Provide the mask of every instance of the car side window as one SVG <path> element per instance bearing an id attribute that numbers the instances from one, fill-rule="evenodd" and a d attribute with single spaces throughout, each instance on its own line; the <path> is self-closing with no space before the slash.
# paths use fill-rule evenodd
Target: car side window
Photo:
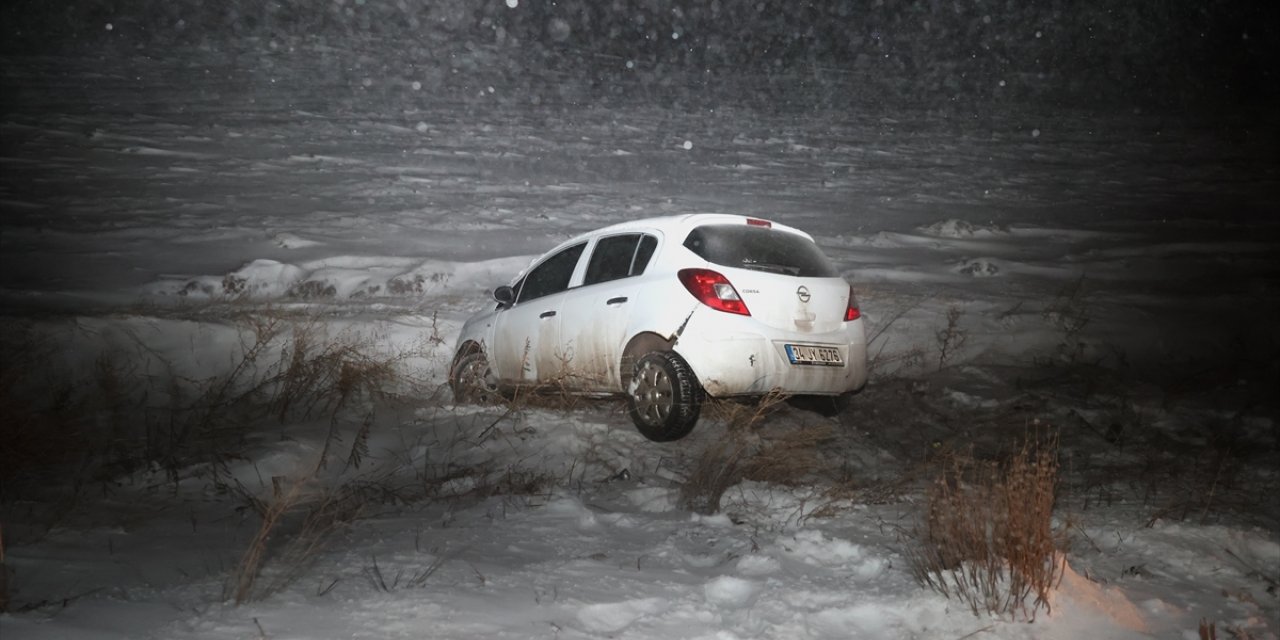
<path id="1" fill-rule="evenodd" d="M 637 248 L 630 270 L 630 275 L 634 276 L 643 274 L 656 249 L 658 242 L 656 237 L 649 235 L 643 235 Z"/>
<path id="2" fill-rule="evenodd" d="M 606 282 L 642 274 L 657 245 L 657 239 L 652 236 L 643 234 L 625 234 L 602 238 L 597 241 L 585 274 L 584 285 Z"/>
<path id="3" fill-rule="evenodd" d="M 517 304 L 566 290 L 579 259 L 587 243 L 581 243 L 563 250 L 544 261 L 528 273 L 521 281 L 517 298 Z"/>
<path id="4" fill-rule="evenodd" d="M 639 234 L 625 234 L 600 238 L 595 245 L 584 279 L 584 285 L 594 284 L 624 278 L 629 275 Z"/>

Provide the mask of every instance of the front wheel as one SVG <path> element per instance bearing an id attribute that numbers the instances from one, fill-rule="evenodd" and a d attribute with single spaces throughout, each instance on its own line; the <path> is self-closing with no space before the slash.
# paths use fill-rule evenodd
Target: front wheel
<path id="1" fill-rule="evenodd" d="M 627 393 L 629 412 L 640 433 L 650 440 L 661 442 L 675 441 L 689 434 L 698 420 L 701 404 L 702 390 L 691 368 L 678 354 L 668 351 L 649 352 L 637 360 Z"/>
<path id="2" fill-rule="evenodd" d="M 474 351 L 457 359 L 450 375 L 450 386 L 453 393 L 455 403 L 490 404 L 498 402 L 500 398 L 497 386 L 484 353 L 480 351 Z"/>

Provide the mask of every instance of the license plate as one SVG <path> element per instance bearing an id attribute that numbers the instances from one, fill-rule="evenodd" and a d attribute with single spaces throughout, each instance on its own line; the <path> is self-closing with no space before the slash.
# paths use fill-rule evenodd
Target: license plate
<path id="1" fill-rule="evenodd" d="M 802 365 L 837 366 L 843 366 L 843 361 L 840 351 L 833 347 L 785 344 L 784 347 L 791 364 Z"/>

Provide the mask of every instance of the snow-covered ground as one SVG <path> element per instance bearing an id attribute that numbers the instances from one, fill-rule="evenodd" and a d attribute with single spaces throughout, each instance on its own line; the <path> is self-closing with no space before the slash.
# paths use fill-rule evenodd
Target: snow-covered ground
<path id="1" fill-rule="evenodd" d="M 196 49 L 162 60 L 142 54 L 2 59 L 0 297 L 4 302 L 6 454 L 0 523 L 8 612 L 0 615 L 2 640 L 26 638 L 1198 638 L 1201 620 L 1215 622 L 1219 637 L 1276 638 L 1280 632 L 1280 526 L 1276 387 L 1280 188 L 1274 115 L 1229 111 L 1210 117 L 1060 110 L 1012 105 L 806 107 L 803 83 L 784 108 L 769 109 L 725 79 L 665 82 L 651 97 L 634 85 L 616 93 L 568 75 L 515 79 L 477 52 L 448 64 L 388 65 L 359 48 L 260 40 L 235 51 Z M 635 217 L 724 211 L 775 219 L 810 231 L 854 285 L 873 334 L 874 382 L 836 419 L 785 406 L 752 427 L 749 437 L 768 444 L 809 428 L 824 433 L 809 476 L 787 484 L 745 479 L 729 488 L 714 515 L 693 514 L 679 498 L 703 451 L 727 440 L 733 419 L 711 416 L 678 445 L 644 441 L 615 401 L 505 407 L 453 406 L 442 389 L 457 327 L 530 259 L 570 235 Z M 1068 573 L 1035 622 L 984 616 L 915 583 L 908 565 L 933 460 L 949 450 L 999 456 L 1039 429 L 1060 433 L 1063 471 L 1056 521 L 1068 538 Z M 390 397 L 353 393 L 349 404 L 260 413 L 211 403 L 279 373 L 302 337 L 391 363 Z M 302 506 L 286 515 L 248 602 L 234 605 L 235 570 L 269 506 L 292 497 Z M 301 516 L 323 495 L 341 497 L 324 545 L 299 551 Z M 198 406 L 226 409 L 198 424 L 228 423 L 195 448 L 167 447 Z M 82 430 L 41 442 L 38 430 L 66 422 Z M 778 82 L 744 75 L 742 88 Z"/>

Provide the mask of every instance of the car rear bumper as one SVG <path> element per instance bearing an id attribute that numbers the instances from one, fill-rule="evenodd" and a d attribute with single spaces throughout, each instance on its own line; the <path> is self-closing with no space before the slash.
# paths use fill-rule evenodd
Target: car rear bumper
<path id="1" fill-rule="evenodd" d="M 714 322 L 700 322 L 696 312 L 674 346 L 674 350 L 687 361 L 708 394 L 713 397 L 760 395 L 774 391 L 790 394 L 812 394 L 835 395 L 857 390 L 865 385 L 867 378 L 865 333 L 862 319 L 846 323 L 837 331 L 821 333 L 784 332 L 762 327 L 748 317 L 735 318 L 726 326 L 725 317 L 713 317 Z M 792 364 L 785 349 L 787 344 L 833 348 L 840 354 L 842 364 L 838 366 L 814 364 Z"/>

